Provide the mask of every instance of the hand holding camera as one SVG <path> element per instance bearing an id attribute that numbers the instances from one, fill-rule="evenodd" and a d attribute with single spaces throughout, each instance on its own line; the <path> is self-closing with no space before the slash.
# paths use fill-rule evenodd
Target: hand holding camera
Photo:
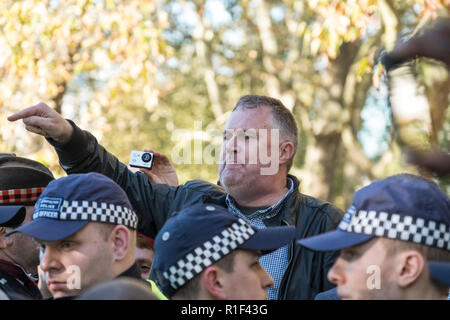
<path id="1" fill-rule="evenodd" d="M 160 184 L 166 184 L 170 186 L 178 186 L 178 179 L 176 171 L 174 167 L 166 155 L 149 149 L 144 149 L 144 151 L 137 151 L 133 150 L 131 153 L 129 166 L 132 167 L 139 168 L 139 171 L 143 172 L 148 178 L 150 182 Z M 149 156 L 145 155 L 145 153 L 149 154 L 152 159 L 146 163 L 144 160 L 148 160 Z M 136 159 L 132 162 L 132 159 Z"/>

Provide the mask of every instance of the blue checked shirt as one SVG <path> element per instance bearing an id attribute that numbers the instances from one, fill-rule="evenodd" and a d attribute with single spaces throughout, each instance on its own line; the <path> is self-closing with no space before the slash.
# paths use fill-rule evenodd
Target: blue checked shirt
<path id="1" fill-rule="evenodd" d="M 264 255 L 260 259 L 260 263 L 273 279 L 274 281 L 274 286 L 268 289 L 268 296 L 269 300 L 276 300 L 278 296 L 278 291 L 284 274 L 288 266 L 289 250 L 288 252 L 289 245 L 286 245 L 268 254 Z M 267 219 L 276 216 L 280 211 L 282 202 L 294 191 L 294 184 L 292 180 L 288 178 L 288 187 L 289 189 L 285 196 L 272 206 L 263 210 L 259 210 L 249 215 L 244 215 L 236 206 L 233 199 L 227 194 L 226 201 L 228 206 L 228 210 L 238 216 L 250 222 L 252 226 L 262 229 L 267 228 L 262 219 Z"/>

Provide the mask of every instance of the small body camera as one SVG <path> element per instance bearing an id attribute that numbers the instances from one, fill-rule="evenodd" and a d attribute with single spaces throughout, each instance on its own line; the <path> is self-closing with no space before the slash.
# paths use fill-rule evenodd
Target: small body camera
<path id="1" fill-rule="evenodd" d="M 141 168 L 151 169 L 153 161 L 153 153 L 149 152 L 140 151 L 132 150 L 131 152 L 129 165 L 132 167 Z"/>

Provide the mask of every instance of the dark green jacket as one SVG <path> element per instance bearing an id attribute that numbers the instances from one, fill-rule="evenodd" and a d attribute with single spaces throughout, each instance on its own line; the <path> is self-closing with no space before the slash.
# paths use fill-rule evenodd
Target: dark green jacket
<path id="1" fill-rule="evenodd" d="M 151 184 L 146 175 L 140 172 L 134 174 L 114 156 L 106 151 L 89 132 L 83 131 L 73 124 L 74 131 L 70 141 L 63 145 L 58 144 L 51 140 L 48 140 L 56 149 L 62 166 L 68 174 L 76 173 L 97 172 L 104 174 L 118 183 L 126 192 L 139 218 L 138 230 L 150 237 L 154 237 L 172 213 L 188 206 L 202 202 L 215 203 L 226 207 L 226 194 L 221 187 L 207 182 L 198 180 L 191 181 L 177 187 L 172 187 L 162 184 Z M 334 286 L 327 279 L 327 273 L 338 255 L 334 252 L 323 253 L 307 250 L 294 242 L 290 245 L 289 258 L 289 264 L 280 286 L 279 299 L 313 299 L 317 293 L 330 289 Z M 294 182 L 294 192 L 284 200 L 280 214 L 265 221 L 267 226 L 296 225 L 296 239 L 312 236 L 335 229 L 341 219 L 343 214 L 340 210 L 328 203 L 322 202 L 312 197 L 301 194 L 298 189 L 299 181 L 293 176 L 289 176 Z"/>

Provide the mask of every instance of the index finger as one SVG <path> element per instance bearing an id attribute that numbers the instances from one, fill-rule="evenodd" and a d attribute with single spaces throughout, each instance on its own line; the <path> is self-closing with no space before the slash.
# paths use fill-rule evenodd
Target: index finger
<path id="1" fill-rule="evenodd" d="M 21 119 L 27 118 L 27 117 L 39 115 L 40 111 L 41 111 L 40 104 L 39 104 L 27 108 L 16 113 L 6 118 L 10 121 L 15 121 Z"/>

